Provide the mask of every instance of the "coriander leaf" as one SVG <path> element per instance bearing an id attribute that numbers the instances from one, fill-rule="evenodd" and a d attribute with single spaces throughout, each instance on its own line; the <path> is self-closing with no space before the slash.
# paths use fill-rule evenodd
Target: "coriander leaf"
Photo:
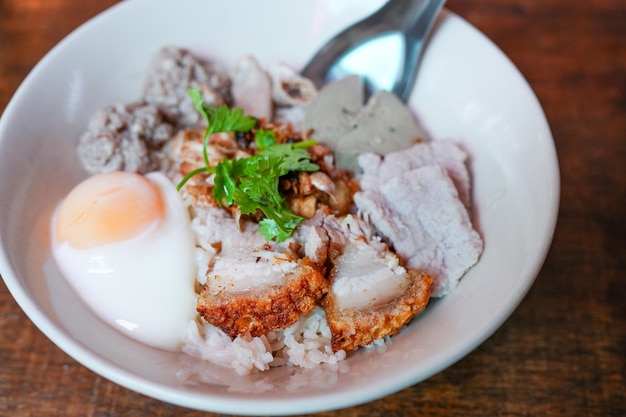
<path id="1" fill-rule="evenodd" d="M 291 171 L 315 171 L 319 170 L 319 166 L 310 162 L 310 154 L 304 149 L 294 149 L 293 144 L 289 143 L 278 144 L 262 150 L 259 154 L 262 155 L 283 158 L 283 162 L 281 166 L 281 176 L 286 174 Z"/>
<path id="2" fill-rule="evenodd" d="M 238 108 L 230 108 L 225 104 L 218 107 L 207 105 L 202 96 L 202 93 L 197 88 L 190 89 L 186 90 L 190 97 L 195 108 L 204 118 L 207 122 L 206 136 L 214 133 L 227 132 L 243 132 L 251 130 L 255 126 L 257 122 L 253 117 L 244 114 L 242 109 Z"/>
<path id="3" fill-rule="evenodd" d="M 245 132 L 251 130 L 258 122 L 250 116 L 244 114 L 242 109 L 237 108 L 229 109 L 227 105 L 223 105 L 217 108 L 216 107 L 207 105 L 204 101 L 200 90 L 195 89 L 188 89 L 187 92 L 195 108 L 204 118 L 207 122 L 207 127 L 204 134 L 203 141 L 203 159 L 206 167 L 196 169 L 184 177 L 176 187 L 179 191 L 189 179 L 202 172 L 214 172 L 210 166 L 207 150 L 208 146 L 208 141 L 211 134 L 226 132 Z"/>
<path id="4" fill-rule="evenodd" d="M 305 219 L 294 214 L 287 209 L 283 209 L 282 211 L 264 213 L 267 217 L 260 222 L 259 232 L 263 234 L 267 240 L 275 239 L 277 243 L 279 243 L 290 237 L 295 229 L 295 228 Z"/>
<path id="5" fill-rule="evenodd" d="M 296 149 L 303 149 L 312 147 L 318 142 L 314 139 L 310 139 L 305 141 L 297 142 L 292 143 L 293 148 Z"/>
<path id="6" fill-rule="evenodd" d="M 187 88 L 187 93 L 192 101 L 195 109 L 203 116 L 206 121 L 210 124 L 213 119 L 213 115 L 210 115 L 208 111 L 204 101 L 201 93 L 199 89 L 193 88 L 195 89 Z"/>
<path id="7" fill-rule="evenodd" d="M 258 223 L 260 224 L 259 231 L 265 237 L 267 241 L 274 240 L 274 238 L 278 244 L 285 240 L 291 236 L 291 231 L 287 231 L 281 228 L 275 220 L 269 218 L 265 218 Z"/>
<path id="8" fill-rule="evenodd" d="M 186 182 L 194 176 L 205 172 L 211 172 L 205 167 L 202 167 L 195 169 L 189 173 L 181 180 L 177 186 L 177 192 L 178 190 L 179 192 Z"/>
<path id="9" fill-rule="evenodd" d="M 291 235 L 295 229 L 304 219 L 291 212 L 285 205 L 284 200 L 277 190 L 278 185 L 277 181 L 277 177 L 263 183 L 259 182 L 253 183 L 253 179 L 246 177 L 241 178 L 241 185 L 234 190 L 234 200 L 242 214 L 252 214 L 260 210 L 266 218 L 261 221 L 259 230 L 265 237 L 268 240 L 276 239 L 279 243 L 283 241 Z"/>
<path id="10" fill-rule="evenodd" d="M 295 229 L 304 219 L 296 215 L 285 205 L 285 201 L 278 188 L 280 177 L 285 170 L 284 166 L 285 156 L 259 154 L 246 158 L 242 158 L 231 161 L 223 160 L 216 168 L 215 185 L 213 196 L 220 204 L 229 206 L 233 204 L 238 205 L 241 214 L 253 214 L 260 210 L 265 217 L 261 223 L 260 231 L 268 241 L 274 239 L 278 242 L 282 242 L 292 234 Z"/>
<path id="11" fill-rule="evenodd" d="M 255 140 L 259 150 L 262 150 L 276 144 L 276 137 L 274 131 L 270 130 L 259 129 L 255 135 Z"/>
<path id="12" fill-rule="evenodd" d="M 215 172 L 213 194 L 213 196 L 220 205 L 224 204 L 228 206 L 232 205 L 234 200 L 234 194 L 237 184 L 233 174 L 233 168 L 231 163 L 226 158 L 216 165 Z"/>
<path id="13" fill-rule="evenodd" d="M 234 190 L 233 197 L 239 207 L 240 212 L 245 215 L 252 214 L 256 213 L 259 208 L 259 203 L 249 196 L 243 191 L 238 188 Z"/>
<path id="14" fill-rule="evenodd" d="M 230 109 L 225 103 L 217 109 L 213 122 L 209 127 L 210 133 L 227 132 L 243 132 L 248 131 L 254 127 L 257 123 L 256 119 L 244 114 L 242 109 L 238 108 L 234 108 Z"/>
<path id="15" fill-rule="evenodd" d="M 244 169 L 244 175 L 239 178 L 240 182 L 239 189 L 259 203 L 259 205 L 264 205 L 281 206 L 283 202 L 283 198 L 278 189 L 280 173 L 280 168 L 281 160 L 277 158 L 257 156 L 251 159 Z"/>
<path id="16" fill-rule="evenodd" d="M 178 184 L 178 190 L 194 175 L 201 172 L 210 172 L 215 174 L 214 181 L 213 196 L 219 205 L 228 206 L 237 205 L 242 214 L 251 214 L 261 211 L 265 217 L 260 223 L 259 231 L 269 240 L 283 241 L 289 237 L 304 218 L 293 213 L 287 206 L 278 188 L 280 177 L 292 171 L 315 171 L 320 168 L 311 161 L 310 153 L 305 149 L 314 145 L 314 140 L 292 143 L 277 144 L 275 131 L 259 129 L 255 134 L 255 139 L 259 152 L 255 155 L 245 158 L 229 160 L 225 158 L 214 168 L 210 167 L 207 152 L 209 136 L 214 133 L 227 132 L 245 132 L 255 127 L 257 122 L 254 118 L 244 115 L 243 110 L 236 108 L 229 109 L 225 104 L 216 108 L 205 103 L 199 90 L 194 89 L 187 91 L 195 107 L 208 123 L 203 140 L 203 155 L 206 166 L 192 171 Z"/>
<path id="17" fill-rule="evenodd" d="M 213 195 L 216 201 L 221 205 L 231 206 L 234 202 L 234 193 L 238 185 L 237 179 L 242 173 L 245 166 L 242 159 L 236 159 L 231 161 L 225 158 L 215 167 L 215 171 Z"/>

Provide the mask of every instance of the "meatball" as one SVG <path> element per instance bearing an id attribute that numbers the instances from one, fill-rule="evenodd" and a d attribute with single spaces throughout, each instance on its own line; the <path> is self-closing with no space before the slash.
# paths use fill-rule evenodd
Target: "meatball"
<path id="1" fill-rule="evenodd" d="M 131 104 L 112 106 L 103 109 L 95 113 L 90 119 L 87 129 L 80 138 L 77 150 L 79 159 L 84 169 L 91 174 L 95 174 L 120 170 L 141 173 L 145 173 L 158 169 L 160 164 L 158 154 L 163 146 L 174 134 L 174 128 L 165 118 L 162 112 L 157 107 L 141 102 Z"/>

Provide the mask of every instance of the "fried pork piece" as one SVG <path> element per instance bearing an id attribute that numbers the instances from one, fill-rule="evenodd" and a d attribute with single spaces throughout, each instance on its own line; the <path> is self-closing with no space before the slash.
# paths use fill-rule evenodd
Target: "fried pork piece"
<path id="1" fill-rule="evenodd" d="M 333 289 L 323 302 L 332 336 L 331 341 L 331 346 L 334 352 L 341 350 L 348 351 L 353 350 L 360 346 L 366 346 L 379 339 L 396 334 L 418 314 L 424 309 L 429 300 L 432 277 L 425 273 L 419 273 L 415 270 L 408 270 L 404 279 L 406 287 L 403 291 L 398 291 L 396 298 L 386 303 L 369 303 L 362 299 L 362 304 L 351 307 L 342 307 L 341 301 L 345 298 L 358 301 L 360 289 L 356 288 L 350 293 L 345 293 L 337 295 Z"/>
<path id="2" fill-rule="evenodd" d="M 178 183 L 184 177 L 194 170 L 205 165 L 203 157 L 203 144 L 204 130 L 189 128 L 180 131 L 171 142 L 166 154 L 170 162 L 170 169 L 168 174 L 174 183 Z M 206 174 L 198 174 L 191 178 L 180 192 L 182 197 L 194 210 L 215 206 L 217 202 L 212 198 L 213 176 Z M 214 166 L 225 158 L 231 159 L 248 157 L 250 154 L 240 149 L 232 133 L 218 133 L 210 136 L 207 147 L 207 155 L 210 165 Z"/>
<path id="3" fill-rule="evenodd" d="M 259 336 L 274 330 L 286 328 L 296 322 L 301 315 L 313 310 L 317 303 L 328 291 L 328 281 L 308 261 L 298 258 L 286 243 L 280 245 L 267 242 L 258 231 L 258 224 L 242 220 L 238 223 L 232 216 L 226 215 L 224 210 L 217 208 L 208 210 L 206 224 L 207 228 L 203 235 L 206 244 L 214 248 L 216 253 L 211 260 L 205 275 L 205 283 L 198 299 L 197 309 L 204 319 L 233 337 L 249 333 L 253 336 Z"/>
<path id="4" fill-rule="evenodd" d="M 348 241 L 348 237 L 342 225 L 335 216 L 329 216 L 322 210 L 317 210 L 314 216 L 301 223 L 295 232 L 295 240 L 299 242 L 301 247 L 301 255 L 308 258 L 325 275 L 331 270 L 333 260 L 339 256 L 343 251 Z"/>
<path id="5" fill-rule="evenodd" d="M 349 215 L 341 219 L 330 216 L 317 219 L 317 225 L 312 220 L 301 233 L 313 239 L 303 249 L 310 254 L 316 262 L 325 262 L 333 265 L 330 274 L 331 286 L 327 296 L 322 300 L 331 332 L 331 346 L 334 352 L 341 350 L 352 350 L 360 346 L 369 344 L 378 339 L 395 334 L 400 330 L 428 304 L 432 279 L 429 275 L 413 270 L 408 270 L 401 265 L 399 260 L 380 239 L 375 236 L 370 225 L 361 219 Z"/>

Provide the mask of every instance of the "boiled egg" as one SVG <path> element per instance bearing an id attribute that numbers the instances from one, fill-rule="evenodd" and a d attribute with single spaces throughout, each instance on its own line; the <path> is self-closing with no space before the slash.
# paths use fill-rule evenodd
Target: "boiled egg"
<path id="1" fill-rule="evenodd" d="M 131 337 L 153 347 L 176 351 L 182 346 L 182 336 L 187 323 L 195 318 L 196 295 L 194 290 L 195 268 L 194 252 L 195 242 L 187 211 L 173 184 L 161 173 L 150 173 L 145 176 L 126 172 L 112 172 L 91 177 L 76 186 L 61 203 L 55 213 L 52 226 L 52 253 L 61 273 L 81 298 L 102 320 Z"/>

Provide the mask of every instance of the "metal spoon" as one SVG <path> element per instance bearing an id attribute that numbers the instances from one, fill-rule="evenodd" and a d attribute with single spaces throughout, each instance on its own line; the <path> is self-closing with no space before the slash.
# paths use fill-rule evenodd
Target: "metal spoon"
<path id="1" fill-rule="evenodd" d="M 302 74 L 311 80 L 319 87 L 331 81 L 353 74 L 362 75 L 368 96 L 378 90 L 391 91 L 404 101 L 408 99 L 413 87 L 426 39 L 445 0 L 390 0 L 373 14 L 354 24 L 336 35 L 321 48 L 303 69 Z"/>

